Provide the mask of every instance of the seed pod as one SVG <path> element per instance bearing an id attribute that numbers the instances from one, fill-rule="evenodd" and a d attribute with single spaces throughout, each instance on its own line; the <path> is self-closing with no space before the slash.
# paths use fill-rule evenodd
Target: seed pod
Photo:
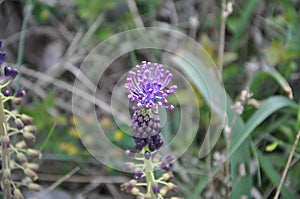
<path id="1" fill-rule="evenodd" d="M 35 142 L 36 138 L 33 134 L 27 131 L 26 130 L 23 134 L 23 138 L 24 137 L 26 141 L 31 142 Z"/>
<path id="2" fill-rule="evenodd" d="M 10 139 L 8 135 L 4 135 L 2 138 L 2 144 L 4 148 L 9 148 L 10 144 Z"/>
<path id="3" fill-rule="evenodd" d="M 11 180 L 11 173 L 10 169 L 4 169 L 3 174 L 3 179 L 6 180 Z"/>
<path id="4" fill-rule="evenodd" d="M 24 124 L 20 118 L 17 118 L 15 121 L 16 126 L 18 130 L 20 130 L 24 128 Z"/>
<path id="5" fill-rule="evenodd" d="M 130 192 L 131 192 L 131 194 L 135 195 L 139 195 L 140 194 L 140 190 L 138 188 L 134 187 L 133 187 Z"/>
<path id="6" fill-rule="evenodd" d="M 12 103 L 16 105 L 20 105 L 22 101 L 22 99 L 20 98 L 15 97 L 12 99 Z"/>
<path id="7" fill-rule="evenodd" d="M 13 194 L 15 199 L 24 199 L 24 197 L 21 192 L 17 187 L 15 190 L 14 188 Z"/>
<path id="8" fill-rule="evenodd" d="M 27 152 L 30 157 L 40 159 L 41 158 L 41 154 L 38 150 L 32 149 L 28 149 Z"/>
<path id="9" fill-rule="evenodd" d="M 40 191 L 41 187 L 39 184 L 35 183 L 29 183 L 27 187 L 28 187 L 28 189 L 36 191 Z"/>
<path id="10" fill-rule="evenodd" d="M 25 114 L 22 114 L 21 117 L 21 121 L 22 119 L 23 123 L 27 125 L 32 124 L 33 118 Z"/>
<path id="11" fill-rule="evenodd" d="M 26 167 L 34 171 L 37 171 L 39 169 L 39 165 L 36 163 L 26 163 Z"/>
<path id="12" fill-rule="evenodd" d="M 146 193 L 148 194 L 145 194 L 143 198 L 146 199 L 152 199 L 152 197 L 150 193 Z"/>
<path id="13" fill-rule="evenodd" d="M 169 189 L 170 190 L 174 192 L 177 192 L 178 191 L 178 187 L 174 184 L 170 182 L 167 184 L 167 185 Z"/>
<path id="14" fill-rule="evenodd" d="M 29 132 L 34 133 L 36 131 L 36 127 L 33 125 L 28 125 L 24 127 L 24 130 Z"/>
<path id="15" fill-rule="evenodd" d="M 24 171 L 25 176 L 26 175 L 35 181 L 36 180 L 38 179 L 38 176 L 35 172 L 28 168 L 25 168 Z"/>
<path id="16" fill-rule="evenodd" d="M 165 186 L 161 188 L 159 193 L 161 194 L 159 195 L 165 196 L 167 194 L 168 190 L 169 190 L 167 186 Z"/>
<path id="17" fill-rule="evenodd" d="M 27 147 L 26 142 L 24 140 L 20 140 L 22 141 L 17 142 L 15 146 L 17 147 L 15 148 L 22 149 L 23 149 Z"/>
<path id="18" fill-rule="evenodd" d="M 18 161 L 22 164 L 29 161 L 28 160 L 27 158 L 23 153 L 19 152 L 18 154 L 17 152 L 17 157 Z"/>
<path id="19" fill-rule="evenodd" d="M 166 181 L 167 181 L 174 178 L 174 176 L 172 172 L 167 172 L 169 173 L 164 173 L 162 176 L 163 180 Z"/>

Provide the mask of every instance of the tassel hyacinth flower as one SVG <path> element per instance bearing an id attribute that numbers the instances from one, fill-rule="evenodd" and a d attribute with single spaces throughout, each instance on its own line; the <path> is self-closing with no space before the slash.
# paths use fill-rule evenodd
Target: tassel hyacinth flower
<path id="1" fill-rule="evenodd" d="M 23 199 L 24 197 L 19 188 L 26 187 L 33 190 L 37 190 L 41 187 L 34 182 L 38 177 L 35 171 L 39 168 L 38 164 L 30 162 L 41 157 L 40 152 L 34 149 L 29 148 L 27 144 L 34 142 L 35 140 L 34 132 L 36 128 L 32 124 L 32 118 L 28 115 L 19 113 L 17 109 L 12 109 L 15 105 L 19 105 L 26 93 L 23 89 L 14 90 L 11 85 L 11 83 L 19 73 L 18 69 L 6 65 L 3 69 L 2 75 L 0 75 L 0 127 L 1 149 L 1 160 L 2 164 L 1 173 L 1 191 L 4 199 Z M 0 50 L 0 66 L 5 62 L 5 53 Z M 21 170 L 23 174 L 23 180 L 20 175 L 14 175 L 14 173 L 19 174 Z M 0 49 L 1 47 L 1 40 L 0 42 Z"/>
<path id="2" fill-rule="evenodd" d="M 125 163 L 124 167 L 134 172 L 134 179 L 121 185 L 121 189 L 136 196 L 139 198 L 149 199 L 164 198 L 169 191 L 174 192 L 178 190 L 177 186 L 169 181 L 174 177 L 173 173 L 169 171 L 170 165 L 174 160 L 173 156 L 169 155 L 165 157 L 161 158 L 157 152 L 163 144 L 163 140 L 161 134 L 162 127 L 160 123 L 159 108 L 173 110 L 174 108 L 173 104 L 168 104 L 167 97 L 171 94 L 176 91 L 177 87 L 176 85 L 169 86 L 173 76 L 171 72 L 167 70 L 164 66 L 156 63 L 142 61 L 141 65 L 136 65 L 135 70 L 130 71 L 124 87 L 129 93 L 128 97 L 130 101 L 134 103 L 133 109 L 134 109 L 131 126 L 132 134 L 135 144 L 136 153 L 132 150 L 126 150 L 126 155 L 134 159 L 143 162 L 140 164 L 135 164 L 131 162 Z M 156 178 L 154 171 L 157 167 L 166 171 L 160 177 Z M 142 191 L 141 187 L 146 187 L 146 192 Z"/>

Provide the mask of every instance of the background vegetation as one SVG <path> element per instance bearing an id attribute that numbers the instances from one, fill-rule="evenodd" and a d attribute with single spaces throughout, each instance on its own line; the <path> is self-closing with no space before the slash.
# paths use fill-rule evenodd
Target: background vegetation
<path id="1" fill-rule="evenodd" d="M 198 76 L 187 70 L 183 63 L 178 63 L 182 68 L 183 73 L 190 79 L 198 96 L 198 102 L 201 115 L 200 127 L 195 140 L 184 155 L 173 166 L 175 180 L 180 189 L 179 195 L 185 198 L 273 198 L 278 189 L 283 172 L 299 128 L 300 70 L 299 65 L 300 59 L 300 2 L 296 0 L 248 0 L 232 1 L 232 10 L 225 19 L 221 17 L 222 9 L 222 1 L 169 0 L 163 1 L 129 0 L 125 1 L 85 0 L 43 0 L 9 1 L 0 1 L 0 38 L 7 56 L 6 62 L 19 68 L 22 73 L 17 86 L 26 88 L 28 94 L 22 104 L 21 110 L 34 118 L 34 124 L 38 128 L 35 148 L 42 151 L 44 157 L 40 160 L 39 183 L 44 187 L 38 195 L 43 198 L 133 198 L 121 192 L 118 186 L 132 176 L 114 170 L 103 165 L 93 158 L 81 143 L 75 126 L 76 118 L 72 113 L 72 88 L 77 70 L 85 57 L 97 44 L 115 34 L 132 28 L 151 27 L 164 27 L 176 29 L 186 34 L 201 44 L 216 63 L 220 63 L 220 56 L 218 52 L 223 42 L 224 50 L 221 72 L 228 99 L 228 122 L 230 137 L 222 135 L 213 151 L 205 158 L 199 159 L 198 154 L 210 115 L 210 108 L 205 101 Z M 106 104 L 118 77 L 128 71 L 131 63 L 146 59 L 151 59 L 152 55 L 146 51 L 142 53 L 133 53 L 120 58 L 113 63 L 97 87 L 101 89 L 102 99 Z M 281 191 L 281 198 L 299 198 L 300 190 L 299 168 L 300 146 L 296 145 L 295 152 Z M 115 124 L 111 115 L 99 108 L 99 123 L 107 129 L 110 140 L 123 148 L 132 147 L 132 140 Z M 238 115 L 232 106 L 239 98 L 243 89 L 248 89 L 253 95 L 243 106 L 242 114 Z M 226 173 L 226 164 L 221 164 L 229 155 L 230 173 Z M 169 129 L 176 129 L 176 109 L 173 114 L 175 122 L 170 123 Z M 225 40 L 222 41 L 221 23 L 225 21 Z M 25 190 L 26 198 L 36 194 Z M 90 123 L 91 130 L 98 124 Z M 86 115 L 87 122 L 90 116 Z"/>

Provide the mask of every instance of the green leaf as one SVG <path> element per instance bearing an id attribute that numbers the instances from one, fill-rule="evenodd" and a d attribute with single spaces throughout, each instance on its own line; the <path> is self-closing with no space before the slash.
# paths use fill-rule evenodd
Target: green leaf
<path id="1" fill-rule="evenodd" d="M 277 173 L 272 164 L 268 159 L 269 158 L 264 157 L 264 155 L 258 150 L 256 150 L 256 153 L 262 169 L 269 178 L 273 184 L 277 187 L 279 186 L 280 179 L 280 175 Z M 298 198 L 289 190 L 283 186 L 281 192 L 283 196 L 283 198 L 294 199 Z"/>
<path id="2" fill-rule="evenodd" d="M 245 129 L 240 130 L 241 133 L 240 136 L 232 140 L 232 147 L 230 152 L 231 156 L 243 143 L 250 135 L 256 127 L 260 125 L 268 116 L 282 108 L 286 107 L 290 107 L 294 108 L 297 107 L 296 103 L 292 101 L 285 97 L 279 96 L 273 96 L 266 100 L 266 101 L 251 117 L 246 124 L 244 128 Z"/>
<path id="3" fill-rule="evenodd" d="M 233 48 L 237 48 L 240 42 L 241 37 L 243 37 L 247 27 L 249 27 L 248 23 L 249 24 L 251 17 L 253 14 L 256 8 L 260 2 L 260 0 L 249 0 L 245 5 L 242 14 L 237 18 L 239 19 L 237 23 L 236 22 L 236 27 L 235 29 L 236 31 L 232 39 L 232 44 Z"/>
<path id="4" fill-rule="evenodd" d="M 187 75 L 194 83 L 197 88 L 202 95 L 203 98 L 215 113 L 220 114 L 224 114 L 225 110 L 230 124 L 233 121 L 234 114 L 231 108 L 232 102 L 230 98 L 226 94 L 222 85 L 219 83 L 217 75 L 215 77 L 210 71 L 214 68 L 208 68 L 207 66 L 216 66 L 212 63 L 206 64 L 210 61 L 204 59 L 206 58 L 199 56 L 195 56 L 195 55 L 185 51 L 181 51 L 176 54 L 181 56 L 172 57 L 175 64 L 179 66 Z M 250 191 L 252 186 L 252 179 L 250 175 L 247 176 L 240 180 L 237 170 L 232 169 L 231 171 L 234 187 L 232 191 L 232 197 L 240 198 L 243 195 L 250 197 Z M 248 169 L 250 166 L 250 156 L 249 143 L 245 142 L 234 155 L 230 157 L 230 161 L 232 168 L 236 168 L 240 163 L 244 163 Z M 194 199 L 199 198 L 200 194 L 220 168 L 221 167 L 213 167 L 212 172 L 207 176 L 201 176 L 196 186 L 194 193 L 188 198 Z M 237 118 L 232 134 L 233 137 L 239 137 L 240 129 L 243 129 L 244 124 L 241 118 Z M 220 136 L 215 136 L 213 132 L 207 134 L 211 137 L 206 136 L 203 143 L 208 143 L 213 139 L 212 147 Z M 207 145 L 203 144 L 200 150 L 199 156 L 202 157 L 207 154 L 206 146 Z M 223 103 L 224 103 L 226 102 L 225 108 Z"/>
<path id="5" fill-rule="evenodd" d="M 293 99 L 293 95 L 292 90 L 285 78 L 280 74 L 277 70 L 269 68 L 271 69 L 267 71 L 258 72 L 255 78 L 255 79 L 259 78 L 264 81 L 267 76 L 269 76 L 273 78 L 281 87 L 288 95 L 289 98 L 292 99 Z M 254 85 L 254 88 L 258 88 L 257 83 L 257 81 L 253 80 L 250 87 L 252 92 L 253 89 L 253 87 Z"/>
<path id="6" fill-rule="evenodd" d="M 299 101 L 298 110 L 297 123 L 298 130 L 300 130 L 300 103 Z"/>

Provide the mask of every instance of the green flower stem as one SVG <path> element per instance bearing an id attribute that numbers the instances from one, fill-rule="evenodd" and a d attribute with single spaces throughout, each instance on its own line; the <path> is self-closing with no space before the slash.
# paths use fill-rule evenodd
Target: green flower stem
<path id="1" fill-rule="evenodd" d="M 147 187 L 147 193 L 150 193 L 152 199 L 156 199 L 156 195 L 154 194 L 152 189 L 152 185 L 155 181 L 154 172 L 153 174 L 154 166 L 152 162 L 152 161 L 151 157 L 148 161 L 145 157 L 144 159 L 145 172 Z M 143 153 L 144 153 L 148 150 L 148 146 L 147 146 L 143 149 Z"/>
<path id="2" fill-rule="evenodd" d="M 1 94 L 0 97 L 0 135 L 2 139 L 1 138 L 2 159 L 2 171 L 5 171 L 6 169 L 10 169 L 9 164 L 10 166 L 10 161 L 9 148 L 7 147 L 7 143 L 6 145 L 3 140 L 4 136 L 7 136 L 7 128 L 4 111 L 3 100 Z M 5 179 L 3 176 L 2 179 L 3 193 L 4 199 L 10 199 L 11 197 L 11 182 L 9 179 Z"/>

